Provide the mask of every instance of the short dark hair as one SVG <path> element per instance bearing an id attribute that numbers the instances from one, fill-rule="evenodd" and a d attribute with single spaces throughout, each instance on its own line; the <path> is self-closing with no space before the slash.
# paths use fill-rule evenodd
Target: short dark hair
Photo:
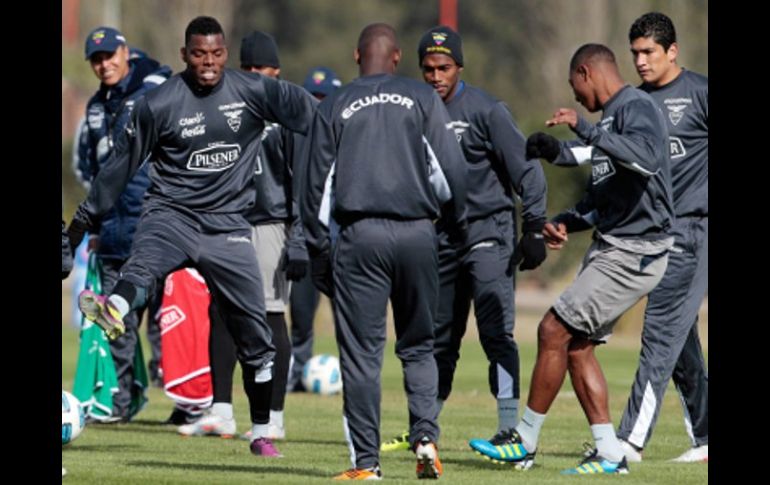
<path id="1" fill-rule="evenodd" d="M 632 25 L 629 31 L 629 42 L 631 43 L 641 37 L 647 38 L 652 37 L 653 41 L 662 46 L 666 53 L 671 45 L 676 42 L 676 32 L 673 23 L 669 17 L 659 12 L 651 12 L 643 15 L 636 20 Z"/>
<path id="2" fill-rule="evenodd" d="M 385 39 L 389 46 L 398 49 L 398 43 L 395 29 L 387 23 L 373 23 L 366 26 L 361 32 L 359 36 L 357 47 L 360 53 L 363 54 L 376 41 L 380 39 Z"/>
<path id="3" fill-rule="evenodd" d="M 582 46 L 575 52 L 570 62 L 570 72 L 574 72 L 579 65 L 593 61 L 602 61 L 616 64 L 616 60 L 613 52 L 606 46 L 601 44 L 589 43 Z"/>
<path id="4" fill-rule="evenodd" d="M 218 21 L 215 18 L 207 16 L 200 16 L 193 19 L 186 28 L 185 33 L 185 46 L 189 43 L 191 36 L 196 35 L 203 35 L 203 36 L 220 34 L 224 37 L 224 33 L 222 28 Z"/>

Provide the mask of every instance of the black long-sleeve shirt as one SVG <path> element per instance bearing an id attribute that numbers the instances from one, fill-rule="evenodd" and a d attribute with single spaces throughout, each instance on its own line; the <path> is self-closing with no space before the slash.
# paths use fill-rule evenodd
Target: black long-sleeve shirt
<path id="1" fill-rule="evenodd" d="M 623 238 L 654 240 L 665 239 L 673 218 L 673 206 L 671 194 L 671 178 L 667 127 L 661 111 L 649 95 L 630 86 L 625 86 L 612 96 L 604 106 L 602 118 L 596 126 L 581 117 L 573 130 L 580 140 L 561 143 L 561 154 L 552 162 L 556 165 L 572 166 L 583 163 L 591 163 L 592 173 L 585 196 L 574 208 L 556 216 L 555 221 L 566 223 L 569 233 L 594 226 L 602 234 Z"/>
<path id="2" fill-rule="evenodd" d="M 261 133 L 267 122 L 274 121 L 293 131 L 307 133 L 315 106 L 312 97 L 299 86 L 253 73 L 225 69 L 221 81 L 211 89 L 202 90 L 184 73 L 178 74 L 137 102 L 123 136 L 118 137 L 113 153 L 98 175 L 82 208 L 92 218 L 101 216 L 110 208 L 133 174 L 146 158 L 151 162 L 150 171 L 151 185 L 147 192 L 146 210 L 154 204 L 161 204 L 189 214 L 205 224 L 206 214 L 231 216 L 225 224 L 246 224 L 242 214 L 255 202 L 253 179 Z"/>
<path id="3" fill-rule="evenodd" d="M 650 94 L 664 112 L 669 132 L 673 196 L 674 208 L 677 216 L 708 216 L 708 77 L 683 69 L 676 79 L 659 88 L 643 84 L 639 88 Z"/>
<path id="4" fill-rule="evenodd" d="M 313 253 L 328 249 L 330 216 L 341 221 L 364 217 L 377 217 L 399 219 L 435 219 L 441 214 L 442 204 L 451 201 L 454 221 L 464 221 L 466 216 L 466 165 L 460 148 L 449 126 L 450 119 L 441 99 L 427 84 L 398 76 L 378 74 L 358 78 L 322 101 L 314 117 L 311 133 L 305 190 L 301 194 L 301 211 L 308 248 Z"/>
<path id="5" fill-rule="evenodd" d="M 528 161 L 525 157 L 525 147 L 526 141 L 505 104 L 482 90 L 461 82 L 455 95 L 446 105 L 453 129 L 459 141 L 468 164 L 468 219 L 472 221 L 502 210 L 514 209 L 513 191 L 521 197 L 522 217 L 526 221 L 546 218 L 546 181 L 542 167 L 538 160 Z"/>

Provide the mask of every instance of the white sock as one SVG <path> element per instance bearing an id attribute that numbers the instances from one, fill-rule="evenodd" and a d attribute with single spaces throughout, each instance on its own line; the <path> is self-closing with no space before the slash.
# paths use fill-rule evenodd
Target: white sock
<path id="1" fill-rule="evenodd" d="M 506 430 L 514 428 L 517 423 L 519 399 L 511 398 L 497 398 L 498 424 L 498 431 Z"/>
<path id="2" fill-rule="evenodd" d="M 275 426 L 279 428 L 284 428 L 284 423 L 283 417 L 284 413 L 283 410 L 278 411 L 276 410 L 270 410 L 270 420 L 269 424 Z"/>
<path id="3" fill-rule="evenodd" d="M 108 300 L 117 311 L 119 312 L 121 319 L 130 311 L 130 306 L 126 299 L 121 296 L 117 294 L 112 294 L 114 295 L 109 296 Z"/>
<path id="4" fill-rule="evenodd" d="M 228 420 L 233 419 L 233 407 L 232 403 L 222 402 L 214 402 L 211 409 L 212 414 L 214 414 Z"/>
<path id="5" fill-rule="evenodd" d="M 263 365 L 255 374 L 254 383 L 264 383 L 270 381 L 272 378 L 272 371 L 273 363 L 272 361 Z"/>
<path id="6" fill-rule="evenodd" d="M 526 406 L 521 419 L 517 425 L 516 430 L 520 435 L 525 448 L 530 452 L 534 452 L 537 447 L 540 431 L 546 417 L 546 415 L 537 413 Z"/>
<path id="7" fill-rule="evenodd" d="M 595 424 L 590 426 L 596 446 L 599 455 L 613 462 L 618 462 L 623 459 L 624 453 L 616 436 L 612 423 L 605 423 L 603 424 Z"/>
<path id="8" fill-rule="evenodd" d="M 252 430 L 251 441 L 264 437 L 268 435 L 268 424 L 252 424 Z"/>

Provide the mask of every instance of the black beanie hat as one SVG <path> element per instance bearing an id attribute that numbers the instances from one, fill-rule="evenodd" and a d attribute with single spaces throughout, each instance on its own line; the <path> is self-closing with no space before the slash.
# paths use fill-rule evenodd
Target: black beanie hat
<path id="1" fill-rule="evenodd" d="M 260 31 L 255 31 L 243 38 L 241 45 L 240 58 L 241 66 L 251 67 L 252 66 L 267 66 L 276 68 L 280 67 L 278 52 L 278 48 L 274 39 L 271 35 Z"/>
<path id="2" fill-rule="evenodd" d="M 453 58 L 458 66 L 463 66 L 462 41 L 458 33 L 449 27 L 445 26 L 436 26 L 425 33 L 421 38 L 418 47 L 418 57 L 420 65 L 424 56 L 430 54 L 444 54 Z"/>

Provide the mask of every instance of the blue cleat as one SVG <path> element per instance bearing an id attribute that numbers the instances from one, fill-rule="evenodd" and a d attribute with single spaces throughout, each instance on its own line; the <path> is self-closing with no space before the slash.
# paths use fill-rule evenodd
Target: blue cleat
<path id="1" fill-rule="evenodd" d="M 523 445 L 520 435 L 513 429 L 508 430 L 502 430 L 489 440 L 479 439 L 474 439 L 469 442 L 470 447 L 477 453 L 489 460 L 499 464 L 513 463 L 517 469 L 526 470 L 533 467 L 536 451 L 530 453 Z"/>
<path id="2" fill-rule="evenodd" d="M 562 475 L 576 475 L 599 474 L 628 474 L 629 472 L 627 461 L 624 456 L 620 462 L 614 462 L 598 455 L 598 450 L 592 449 L 587 455 L 581 463 L 577 467 L 568 469 L 561 472 Z"/>

